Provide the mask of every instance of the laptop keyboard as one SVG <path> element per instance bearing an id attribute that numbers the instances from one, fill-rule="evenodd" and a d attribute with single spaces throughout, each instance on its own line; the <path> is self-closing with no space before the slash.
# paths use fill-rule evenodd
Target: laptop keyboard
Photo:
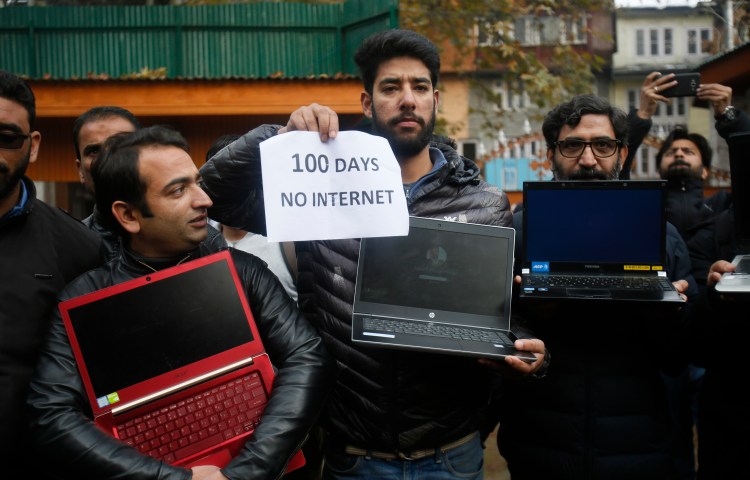
<path id="1" fill-rule="evenodd" d="M 429 322 L 419 322 L 394 319 L 365 317 L 363 323 L 364 329 L 368 331 L 390 333 L 398 333 L 422 335 L 456 339 L 479 341 L 491 343 L 497 343 L 509 346 L 513 346 L 513 341 L 504 333 L 499 331 L 433 323 Z"/>
<path id="2" fill-rule="evenodd" d="M 166 406 L 152 412 L 116 425 L 117 436 L 123 441 L 147 455 L 172 463 L 254 429 L 259 423 L 267 398 L 258 373 L 256 372 L 232 380 Z"/>
<path id="3" fill-rule="evenodd" d="M 669 291 L 673 288 L 670 281 L 664 277 L 638 277 L 604 276 L 562 275 L 532 275 L 524 277 L 524 286 L 534 287 L 588 288 L 629 289 L 664 291 Z"/>

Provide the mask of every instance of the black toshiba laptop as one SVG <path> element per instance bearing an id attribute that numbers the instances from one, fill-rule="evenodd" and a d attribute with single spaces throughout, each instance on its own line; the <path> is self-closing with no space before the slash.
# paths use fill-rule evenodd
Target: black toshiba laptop
<path id="1" fill-rule="evenodd" d="M 737 245 L 737 254 L 732 261 L 736 268 L 735 272 L 724 274 L 715 287 L 717 291 L 724 293 L 750 293 L 750 187 L 748 183 L 750 179 L 750 132 L 743 132 L 730 135 L 728 139 L 733 207 L 734 234 Z"/>
<path id="2" fill-rule="evenodd" d="M 583 299 L 664 302 L 683 302 L 666 275 L 666 181 L 544 181 L 524 183 L 522 284 L 520 299 Z"/>
<path id="3" fill-rule="evenodd" d="M 529 362 L 536 360 L 533 354 L 515 349 L 513 345 L 515 338 L 510 331 L 510 310 L 514 241 L 514 230 L 510 228 L 410 217 L 410 228 L 407 236 L 363 238 L 361 242 L 353 308 L 352 341 L 373 346 L 481 357 L 498 358 L 513 355 Z"/>

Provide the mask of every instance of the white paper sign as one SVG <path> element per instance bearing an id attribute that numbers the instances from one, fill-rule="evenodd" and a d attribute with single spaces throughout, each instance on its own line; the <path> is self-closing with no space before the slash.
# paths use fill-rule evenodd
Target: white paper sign
<path id="1" fill-rule="evenodd" d="M 383 138 L 356 131 L 339 132 L 335 139 L 321 142 L 317 132 L 294 131 L 278 135 L 260 143 L 267 233 L 269 241 L 313 240 L 408 235 L 408 214 L 399 165 L 387 141 Z"/>

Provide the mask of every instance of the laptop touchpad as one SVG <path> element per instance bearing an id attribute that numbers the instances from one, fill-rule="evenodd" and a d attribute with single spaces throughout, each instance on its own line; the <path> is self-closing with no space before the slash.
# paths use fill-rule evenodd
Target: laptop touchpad
<path id="1" fill-rule="evenodd" d="M 612 295 L 609 289 L 595 289 L 573 288 L 569 288 L 565 290 L 569 297 L 590 298 L 611 298 Z"/>

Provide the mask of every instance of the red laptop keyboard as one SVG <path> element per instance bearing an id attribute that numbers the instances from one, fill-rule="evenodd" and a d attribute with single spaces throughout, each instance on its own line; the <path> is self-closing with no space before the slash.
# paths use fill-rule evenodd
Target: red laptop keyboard
<path id="1" fill-rule="evenodd" d="M 117 436 L 126 443 L 136 448 L 143 453 L 170 463 L 180 460 L 224 441 L 253 430 L 259 423 L 267 398 L 258 373 L 251 373 L 176 402 L 147 414 L 129 420 L 116 426 Z"/>

